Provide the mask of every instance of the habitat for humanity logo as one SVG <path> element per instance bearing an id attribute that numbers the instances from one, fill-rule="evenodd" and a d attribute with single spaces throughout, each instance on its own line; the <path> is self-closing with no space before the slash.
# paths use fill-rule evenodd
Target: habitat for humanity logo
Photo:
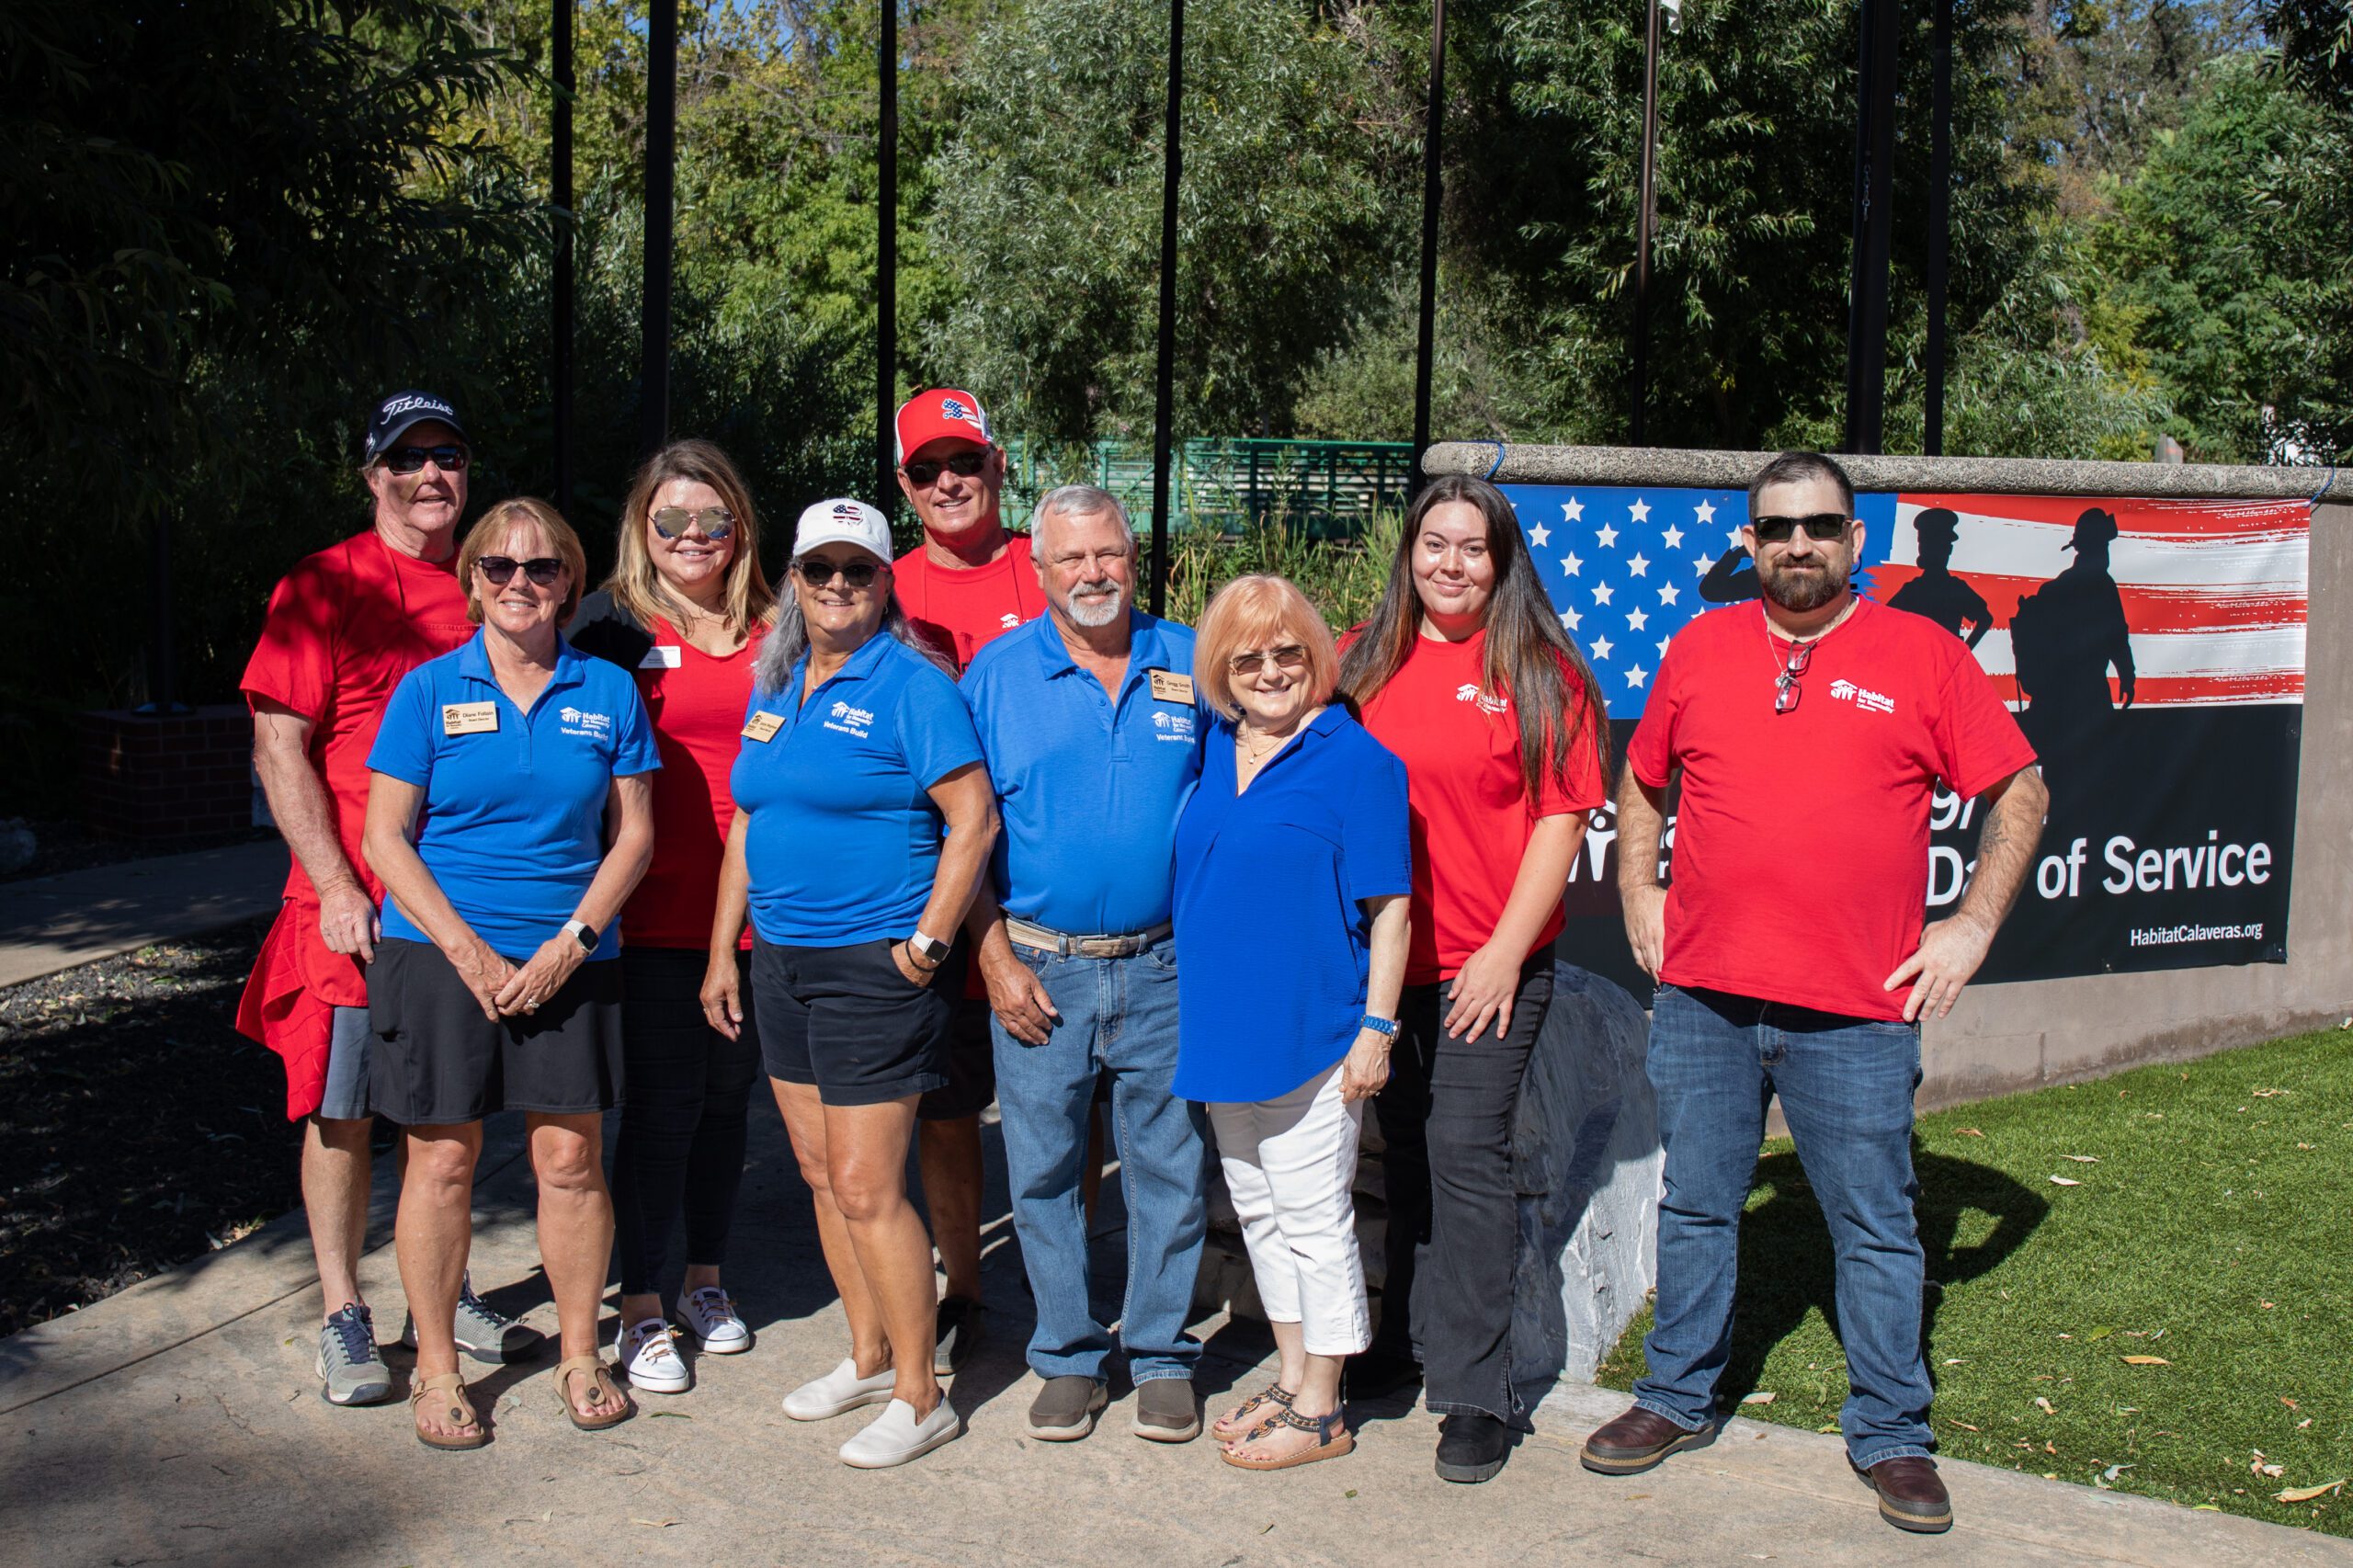
<path id="1" fill-rule="evenodd" d="M 1483 710 L 1491 714 L 1502 714 L 1507 707 L 1507 700 L 1501 697 L 1489 695 L 1477 685 L 1466 683 L 1459 687 L 1456 696 L 1459 701 L 1474 702 Z"/>
<path id="2" fill-rule="evenodd" d="M 836 700 L 828 710 L 829 716 L 823 726 L 827 729 L 850 734 L 858 738 L 869 738 L 874 715 L 869 710 L 854 707 L 843 700 Z"/>
<path id="3" fill-rule="evenodd" d="M 1156 710 L 1152 718 L 1156 730 L 1161 732 L 1155 736 L 1156 740 L 1185 742 L 1192 738 L 1195 732 L 1195 718 L 1188 712 L 1180 713 Z"/>
<path id="4" fill-rule="evenodd" d="M 1860 687 L 1843 677 L 1833 682 L 1829 690 L 1834 699 L 1852 702 L 1862 710 L 1887 713 L 1893 712 L 1894 704 L 1892 698 Z"/>
<path id="5" fill-rule="evenodd" d="M 577 737 L 601 740 L 608 737 L 611 732 L 611 720 L 609 714 L 586 712 L 574 707 L 567 706 L 559 710 L 563 733 Z"/>

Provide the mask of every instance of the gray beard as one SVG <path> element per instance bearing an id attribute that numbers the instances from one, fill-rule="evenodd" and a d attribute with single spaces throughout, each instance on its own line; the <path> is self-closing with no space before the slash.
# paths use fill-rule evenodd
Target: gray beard
<path id="1" fill-rule="evenodd" d="M 1072 621 L 1080 627 L 1093 629 L 1110 624 L 1126 611 L 1126 595 L 1116 583 L 1106 581 L 1077 585 L 1067 610 Z M 1093 593 L 1108 591 L 1111 597 L 1099 607 L 1090 608 L 1080 603 L 1075 596 L 1080 593 Z"/>
<path id="2" fill-rule="evenodd" d="M 1800 614 L 1811 612 L 1835 600 L 1847 587 L 1850 579 L 1850 569 L 1825 569 L 1816 576 L 1790 579 L 1779 568 L 1769 573 L 1760 566 L 1758 570 L 1759 585 L 1766 597 L 1785 610 Z"/>

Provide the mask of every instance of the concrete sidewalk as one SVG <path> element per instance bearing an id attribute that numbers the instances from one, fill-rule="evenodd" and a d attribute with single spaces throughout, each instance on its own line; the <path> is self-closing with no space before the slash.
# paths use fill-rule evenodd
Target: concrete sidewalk
<path id="1" fill-rule="evenodd" d="M 270 839 L 179 855 L 119 862 L 81 870 L 0 884 L 0 987 L 9 986 L 161 941 L 199 934 L 277 910 L 290 859 L 283 841 Z"/>
<path id="2" fill-rule="evenodd" d="M 778 1398 L 846 1353 L 846 1331 L 817 1250 L 803 1189 L 773 1111 L 758 1106 L 729 1278 L 761 1336 L 752 1354 L 699 1360 L 695 1391 L 674 1399 L 642 1395 L 640 1417 L 607 1435 L 580 1435 L 564 1423 L 542 1360 L 486 1372 L 473 1389 L 496 1440 L 475 1455 L 432 1454 L 415 1443 L 405 1404 L 342 1411 L 322 1403 L 311 1370 L 318 1308 L 300 1215 L 284 1218 L 232 1248 L 0 1344 L 0 1561 L 12 1564 L 602 1562 L 966 1564 L 1001 1562 L 1149 1568 L 1419 1562 L 1470 1565 L 1802 1562 L 1813 1568 L 1879 1565 L 2127 1564 L 2270 1568 L 2353 1564 L 2353 1543 L 1961 1462 L 1947 1466 L 1961 1523 L 1944 1539 L 1910 1538 L 1882 1525 L 1832 1437 L 1734 1420 L 1713 1447 L 1634 1480 L 1604 1480 L 1576 1465 L 1575 1443 L 1623 1397 L 1586 1387 L 1557 1390 L 1501 1477 L 1481 1487 L 1449 1486 L 1430 1471 L 1436 1419 L 1395 1403 L 1360 1407 L 1358 1451 L 1340 1460 L 1261 1476 L 1224 1467 L 1206 1440 L 1169 1449 L 1128 1436 L 1125 1384 L 1096 1437 L 1074 1445 L 1029 1439 L 1022 1418 L 1037 1386 L 1020 1357 L 1029 1316 L 994 1146 L 988 1249 L 991 1339 L 950 1392 L 969 1435 L 913 1466 L 884 1473 L 847 1471 L 833 1456 L 859 1416 L 807 1426 L 782 1417 Z M 511 1118 L 494 1119 L 478 1201 L 474 1278 L 501 1306 L 553 1331 L 529 1220 L 532 1186 Z M 1213 1402 L 1267 1381 L 1271 1346 L 1261 1325 L 1210 1319 L 1199 1388 Z M 382 1339 L 398 1335 L 404 1309 L 383 1224 L 390 1180 L 379 1172 L 377 1249 L 364 1266 Z M 1122 1246 L 1112 1219 L 1097 1242 L 1098 1287 L 1115 1300 Z"/>

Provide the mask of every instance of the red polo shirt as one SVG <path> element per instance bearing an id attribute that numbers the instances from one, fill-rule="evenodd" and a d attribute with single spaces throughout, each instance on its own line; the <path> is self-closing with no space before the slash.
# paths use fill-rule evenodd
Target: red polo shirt
<path id="1" fill-rule="evenodd" d="M 1663 789 L 1675 768 L 1683 770 L 1665 912 L 1662 981 L 1871 1019 L 1900 1019 L 1909 987 L 1885 990 L 1884 980 L 1917 948 L 1925 919 L 1930 796 L 1939 778 L 1964 799 L 1975 796 L 2034 762 L 2033 752 L 1965 644 L 1926 618 L 1860 599 L 1846 621 L 1817 642 L 1794 710 L 1775 713 L 1775 685 L 1790 644 L 1770 634 L 1761 602 L 1711 611 L 1690 622 L 1671 641 L 1627 758 L 1643 783 Z"/>
<path id="2" fill-rule="evenodd" d="M 1046 612 L 1046 599 L 1032 563 L 1029 538 L 1012 534 L 1004 553 L 986 566 L 954 570 L 931 562 L 921 544 L 893 562 L 895 600 L 926 641 L 950 658 L 961 674 L 975 653 L 994 638 Z"/>

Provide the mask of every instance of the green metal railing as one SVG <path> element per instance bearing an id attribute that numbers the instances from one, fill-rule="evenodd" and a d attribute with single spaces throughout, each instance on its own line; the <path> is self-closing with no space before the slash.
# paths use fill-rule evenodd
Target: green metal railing
<path id="1" fill-rule="evenodd" d="M 1252 524 L 1280 521 L 1302 528 L 1313 539 L 1355 538 L 1377 508 L 1404 506 L 1411 485 L 1411 443 L 1204 438 L 1186 441 L 1176 449 L 1172 486 L 1172 526 L 1238 533 Z M 1091 483 L 1120 495 L 1140 529 L 1149 525 L 1153 476 L 1149 449 L 1107 440 L 1082 449 L 1054 448 L 1017 437 L 1005 439 L 1012 471 L 1007 488 L 1007 521 L 1021 523 L 1045 492 L 1063 483 Z"/>

